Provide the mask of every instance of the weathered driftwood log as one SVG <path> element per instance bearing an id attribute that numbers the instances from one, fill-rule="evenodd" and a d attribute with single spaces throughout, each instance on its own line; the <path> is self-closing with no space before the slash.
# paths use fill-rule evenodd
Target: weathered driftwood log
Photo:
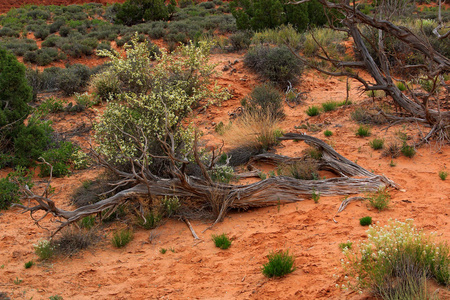
<path id="1" fill-rule="evenodd" d="M 235 185 L 219 183 L 212 183 L 206 179 L 178 174 L 172 178 L 158 178 L 154 180 L 148 180 L 141 182 L 130 188 L 119 192 L 112 196 L 99 202 L 81 207 L 72 211 L 59 208 L 55 205 L 54 201 L 43 195 L 39 196 L 32 192 L 28 187 L 24 187 L 25 201 L 33 201 L 37 203 L 35 206 L 15 205 L 29 211 L 33 218 L 33 213 L 40 210 L 62 219 L 61 224 L 55 233 L 65 226 L 77 221 L 86 216 L 99 213 L 107 209 L 113 209 L 127 201 L 144 197 L 176 196 L 181 199 L 196 199 L 202 202 L 217 206 L 217 222 L 223 219 L 228 209 L 233 208 L 245 209 L 255 207 L 260 207 L 300 201 L 306 198 L 310 198 L 313 193 L 319 193 L 324 196 L 339 195 L 349 195 L 375 191 L 384 186 L 397 187 L 394 183 L 384 176 L 371 173 L 357 164 L 345 158 L 328 145 L 319 139 L 305 135 L 290 133 L 280 138 L 280 140 L 296 139 L 304 141 L 318 148 L 322 151 L 321 165 L 326 168 L 344 177 L 316 180 L 300 180 L 290 177 L 280 176 L 266 179 L 255 183 L 244 185 Z M 34 221 L 39 222 L 42 218 Z M 359 176 L 354 178 L 348 176 Z"/>

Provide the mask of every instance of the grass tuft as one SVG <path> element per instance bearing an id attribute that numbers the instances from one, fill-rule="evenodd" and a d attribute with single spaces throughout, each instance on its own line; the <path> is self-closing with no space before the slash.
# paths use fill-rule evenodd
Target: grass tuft
<path id="1" fill-rule="evenodd" d="M 360 137 L 367 137 L 371 135 L 370 127 L 361 125 L 356 132 L 356 135 Z"/>
<path id="2" fill-rule="evenodd" d="M 231 245 L 231 241 L 224 233 L 220 235 L 212 235 L 212 239 L 214 242 L 216 247 L 220 248 L 221 249 L 228 249 Z"/>
<path id="3" fill-rule="evenodd" d="M 26 268 L 27 269 L 31 268 L 34 264 L 34 263 L 32 260 L 27 262 L 24 264 L 25 269 Z"/>
<path id="4" fill-rule="evenodd" d="M 324 133 L 325 136 L 327 137 L 331 137 L 333 134 L 333 132 L 329 130 L 325 130 Z"/>
<path id="5" fill-rule="evenodd" d="M 360 219 L 360 225 L 363 226 L 367 226 L 372 224 L 372 217 L 368 216 L 361 218 Z"/>
<path id="6" fill-rule="evenodd" d="M 401 149 L 402 154 L 409 158 L 411 158 L 415 156 L 416 152 L 415 148 L 412 146 L 408 145 L 405 143 L 403 145 Z"/>
<path id="7" fill-rule="evenodd" d="M 444 171 L 439 171 L 439 175 L 440 179 L 444 181 L 444 179 L 445 181 L 448 175 L 448 172 Z"/>
<path id="8" fill-rule="evenodd" d="M 384 146 L 384 139 L 375 138 L 374 140 L 373 138 L 373 140 L 369 142 L 370 147 L 375 150 L 378 150 L 383 148 Z"/>
<path id="9" fill-rule="evenodd" d="M 311 116 L 316 116 L 320 114 L 320 111 L 318 107 L 316 106 L 310 106 L 312 107 L 307 107 L 309 108 L 305 111 L 307 115 L 313 117 Z"/>
<path id="10" fill-rule="evenodd" d="M 288 274 L 292 272 L 296 269 L 294 265 L 295 260 L 293 256 L 289 254 L 288 250 L 284 252 L 269 253 L 268 258 L 268 263 L 263 265 L 262 272 L 265 276 L 270 278 L 275 277 L 281 277 Z"/>
<path id="11" fill-rule="evenodd" d="M 130 229 L 123 229 L 115 232 L 114 233 L 111 241 L 114 247 L 119 248 L 125 247 L 133 238 L 133 231 Z"/>
<path id="12" fill-rule="evenodd" d="M 389 194 L 387 189 L 385 188 L 380 188 L 377 192 L 370 194 L 368 197 L 369 202 L 372 206 L 380 211 L 387 209 L 389 207 L 390 199 L 390 194 Z"/>

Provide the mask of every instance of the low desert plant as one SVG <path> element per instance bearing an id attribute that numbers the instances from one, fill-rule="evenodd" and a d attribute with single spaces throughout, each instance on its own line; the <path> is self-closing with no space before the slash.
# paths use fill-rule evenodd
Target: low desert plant
<path id="1" fill-rule="evenodd" d="M 143 218 L 139 218 L 138 223 L 138 225 L 145 229 L 149 230 L 152 229 L 156 228 L 160 223 L 162 219 L 162 215 L 158 212 L 154 211 L 150 211 L 144 214 L 145 220 Z"/>
<path id="2" fill-rule="evenodd" d="M 231 241 L 224 232 L 223 234 L 219 235 L 212 235 L 212 239 L 214 242 L 216 247 L 220 248 L 221 249 L 228 249 L 231 245 Z"/>
<path id="3" fill-rule="evenodd" d="M 404 222 L 391 220 L 387 225 L 370 227 L 368 231 L 368 239 L 358 244 L 355 248 L 344 251 L 346 258 L 341 260 L 348 277 L 355 279 L 348 282 L 348 286 L 360 291 L 370 289 L 375 295 L 384 299 L 430 299 L 425 285 L 428 278 L 434 279 L 438 283 L 446 286 L 450 285 L 450 249 L 446 243 L 438 243 L 433 236 L 425 234 L 414 226 L 412 220 Z"/>
<path id="4" fill-rule="evenodd" d="M 405 142 L 401 148 L 401 150 L 402 154 L 409 158 L 411 158 L 415 156 L 416 152 L 415 148 L 413 146 L 407 145 Z"/>
<path id="5" fill-rule="evenodd" d="M 258 113 L 269 117 L 282 119 L 286 115 L 284 114 L 283 99 L 279 91 L 271 84 L 265 83 L 266 84 L 259 85 L 253 88 L 252 92 L 246 97 L 242 99 L 241 103 L 244 108 L 246 112 L 254 113 Z"/>
<path id="6" fill-rule="evenodd" d="M 331 137 L 333 134 L 333 132 L 329 130 L 325 130 L 324 133 L 325 136 L 327 137 Z"/>
<path id="7" fill-rule="evenodd" d="M 361 218 L 360 219 L 360 225 L 363 226 L 367 226 L 372 224 L 372 217 L 368 216 Z"/>
<path id="8" fill-rule="evenodd" d="M 401 91 L 405 91 L 407 89 L 406 85 L 402 82 L 397 82 L 396 84 L 397 88 Z"/>
<path id="9" fill-rule="evenodd" d="M 448 172 L 444 171 L 439 171 L 438 176 L 439 174 L 440 179 L 444 181 L 444 179 L 445 181 L 448 175 Z"/>
<path id="10" fill-rule="evenodd" d="M 80 227 L 84 228 L 89 229 L 93 228 L 95 225 L 95 216 L 86 216 L 80 220 Z"/>
<path id="11" fill-rule="evenodd" d="M 282 133 L 279 128 L 280 120 L 259 112 L 249 112 L 243 114 L 230 128 L 224 135 L 224 140 L 236 147 L 243 147 L 251 149 L 256 149 L 259 151 L 266 150 L 280 142 L 276 138 L 282 135 Z"/>
<path id="12" fill-rule="evenodd" d="M 390 195 L 387 189 L 385 188 L 380 188 L 378 191 L 370 194 L 367 196 L 369 202 L 372 206 L 380 211 L 387 209 L 389 207 L 390 199 Z"/>
<path id="13" fill-rule="evenodd" d="M 27 269 L 31 268 L 34 264 L 34 263 L 32 260 L 27 262 L 24 264 L 25 269 L 26 268 Z"/>
<path id="14" fill-rule="evenodd" d="M 87 230 L 70 227 L 62 230 L 60 236 L 52 240 L 51 244 L 53 248 L 55 254 L 62 255 L 71 256 L 79 251 L 87 248 L 92 245 L 96 243 L 100 238 L 95 230 Z"/>
<path id="15" fill-rule="evenodd" d="M 130 229 L 124 229 L 114 232 L 113 235 L 112 240 L 111 240 L 114 247 L 119 248 L 125 247 L 133 238 L 133 231 Z"/>
<path id="16" fill-rule="evenodd" d="M 394 142 L 389 143 L 385 148 L 382 153 L 382 156 L 394 158 L 397 158 L 401 153 L 401 147 L 399 143 L 394 141 Z"/>
<path id="17" fill-rule="evenodd" d="M 63 300 L 63 297 L 59 295 L 52 295 L 54 296 L 50 296 L 49 299 L 50 300 Z"/>
<path id="18" fill-rule="evenodd" d="M 160 248 L 159 252 L 162 254 L 165 254 L 167 251 L 167 249 L 165 248 Z"/>
<path id="19" fill-rule="evenodd" d="M 328 101 L 324 103 L 322 103 L 322 108 L 324 112 L 327 112 L 332 111 L 336 109 L 338 107 L 339 103 L 334 101 Z"/>
<path id="20" fill-rule="evenodd" d="M 316 116 L 320 114 L 320 111 L 318 107 L 316 106 L 311 106 L 305 111 L 308 116 Z"/>
<path id="21" fill-rule="evenodd" d="M 318 178 L 318 163 L 313 159 L 308 159 L 306 160 L 298 161 L 291 164 L 285 164 L 278 166 L 277 172 L 279 175 L 292 177 L 297 179 L 306 180 L 312 180 Z"/>
<path id="22" fill-rule="evenodd" d="M 371 127 L 361 125 L 357 130 L 356 133 L 357 136 L 362 137 L 367 137 L 371 135 L 370 128 Z"/>
<path id="23" fill-rule="evenodd" d="M 369 142 L 370 147 L 375 150 L 378 150 L 383 148 L 384 144 L 384 139 L 375 138 L 374 140 L 373 138 L 373 140 Z"/>
<path id="24" fill-rule="evenodd" d="M 311 158 L 315 160 L 320 160 L 322 158 L 322 154 L 321 150 L 318 149 L 314 147 L 309 147 L 304 151 L 305 155 L 306 156 Z"/>
<path id="25" fill-rule="evenodd" d="M 347 242 L 341 243 L 339 244 L 339 248 L 343 250 L 351 249 L 353 244 L 352 242 L 348 241 Z"/>
<path id="26" fill-rule="evenodd" d="M 279 252 L 274 252 L 268 254 L 267 258 L 269 262 L 263 265 L 262 272 L 265 276 L 270 278 L 275 277 L 281 277 L 288 274 L 293 272 L 296 268 L 294 265 L 295 260 L 293 256 L 289 254 L 289 250 L 286 250 L 286 252 L 281 251 Z"/>
<path id="27" fill-rule="evenodd" d="M 35 254 L 42 260 L 47 260 L 51 258 L 53 256 L 54 252 L 54 247 L 49 240 L 41 240 L 37 242 L 39 243 L 33 245 L 35 250 Z"/>
<path id="28" fill-rule="evenodd" d="M 314 203 L 318 203 L 320 198 L 320 192 L 317 193 L 313 188 L 313 190 L 311 194 L 312 200 L 313 198 Z"/>

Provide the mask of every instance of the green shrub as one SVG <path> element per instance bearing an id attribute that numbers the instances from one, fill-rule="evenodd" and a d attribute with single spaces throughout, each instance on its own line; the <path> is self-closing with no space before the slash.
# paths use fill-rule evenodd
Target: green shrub
<path id="1" fill-rule="evenodd" d="M 227 183 L 227 184 L 235 177 L 234 173 L 234 169 L 230 166 L 226 165 L 218 165 L 208 172 L 211 178 L 214 182 Z"/>
<path id="2" fill-rule="evenodd" d="M 145 214 L 144 213 L 145 220 L 141 218 L 138 221 L 138 225 L 147 230 L 153 229 L 157 227 L 160 223 L 162 221 L 162 217 L 158 212 L 150 211 Z"/>
<path id="3" fill-rule="evenodd" d="M 287 44 L 290 47 L 297 50 L 299 49 L 304 39 L 302 35 L 290 24 L 286 25 L 282 25 L 273 29 L 266 29 L 260 32 L 256 32 L 252 39 L 252 44 L 262 44 L 267 43 L 274 44 L 279 46 Z"/>
<path id="4" fill-rule="evenodd" d="M 76 64 L 64 69 L 63 68 L 59 74 L 58 82 L 57 85 L 59 89 L 63 91 L 65 95 L 69 96 L 77 92 L 82 92 L 87 86 L 89 81 L 90 71 L 89 67 L 84 65 Z"/>
<path id="5" fill-rule="evenodd" d="M 34 33 L 35 38 L 43 40 L 47 39 L 45 38 L 50 34 L 49 27 L 46 25 L 42 25 L 38 27 L 37 27 Z"/>
<path id="6" fill-rule="evenodd" d="M 369 202 L 372 206 L 380 211 L 384 210 L 388 208 L 390 203 L 390 195 L 387 189 L 385 188 L 380 188 L 377 192 L 369 194 L 367 198 Z"/>
<path id="7" fill-rule="evenodd" d="M 447 243 L 437 243 L 434 237 L 425 234 L 414 226 L 411 220 L 406 222 L 395 221 L 391 220 L 387 225 L 370 227 L 368 231 L 368 240 L 360 243 L 353 249 L 344 251 L 346 258 L 341 260 L 345 271 L 350 278 L 348 285 L 360 291 L 367 289 L 373 292 L 374 296 L 384 299 L 431 299 L 426 289 L 426 280 L 430 278 L 436 280 L 439 284 L 450 285 L 450 251 Z"/>
<path id="8" fill-rule="evenodd" d="M 53 167 L 52 171 L 52 175 L 56 177 L 62 177 L 70 173 L 70 163 L 72 159 L 73 154 L 78 149 L 70 142 L 63 142 L 56 148 L 47 150 L 40 155 L 43 159 Z M 42 164 L 40 170 L 39 176 L 45 177 L 50 175 L 50 167 L 46 164 Z"/>
<path id="9" fill-rule="evenodd" d="M 220 235 L 212 235 L 212 239 L 214 242 L 216 247 L 220 248 L 221 249 L 228 249 L 231 245 L 231 240 L 227 237 L 225 233 L 224 233 Z"/>
<path id="10" fill-rule="evenodd" d="M 399 156 L 400 156 L 401 151 L 401 147 L 399 143 L 397 142 L 392 142 L 387 145 L 387 146 L 383 151 L 382 155 L 385 156 L 389 156 L 392 158 L 396 158 Z"/>
<path id="11" fill-rule="evenodd" d="M 20 186 L 26 185 L 30 188 L 32 188 L 33 184 L 31 180 L 31 174 L 27 174 L 26 169 L 21 167 L 17 167 L 16 171 L 9 173 L 6 178 L 0 179 L 0 210 L 8 209 L 12 203 L 18 203 L 22 194 L 20 190 Z"/>
<path id="12" fill-rule="evenodd" d="M 407 89 L 406 85 L 402 82 L 397 82 L 396 84 L 397 88 L 401 91 L 405 91 Z"/>
<path id="13" fill-rule="evenodd" d="M 356 135 L 360 137 L 367 137 L 371 135 L 370 128 L 371 127 L 361 125 L 356 132 Z"/>
<path id="14" fill-rule="evenodd" d="M 294 84 L 301 75 L 302 66 L 300 62 L 286 46 L 277 47 L 273 47 L 261 45 L 257 45 L 246 53 L 244 59 L 244 64 L 262 77 L 284 87 L 290 83 Z"/>
<path id="15" fill-rule="evenodd" d="M 352 248 L 353 243 L 349 241 L 348 241 L 344 243 L 340 243 L 339 246 L 340 249 L 344 250 L 344 251 Z"/>
<path id="16" fill-rule="evenodd" d="M 448 172 L 444 171 L 439 171 L 439 175 L 440 179 L 444 181 L 444 179 L 445 181 L 448 175 Z"/>
<path id="17" fill-rule="evenodd" d="M 286 252 L 282 252 L 271 253 L 267 256 L 269 261 L 268 263 L 263 265 L 262 272 L 265 276 L 270 278 L 273 277 L 281 277 L 294 271 L 296 268 L 294 265 L 295 260 L 293 256 L 289 254 L 288 249 Z"/>
<path id="18" fill-rule="evenodd" d="M 161 199 L 161 204 L 164 211 L 164 214 L 168 216 L 169 217 L 173 215 L 181 208 L 181 204 L 179 198 L 175 196 L 176 197 L 170 197 L 166 196 Z"/>
<path id="19" fill-rule="evenodd" d="M 320 114 L 320 111 L 318 107 L 316 106 L 311 106 L 305 111 L 308 116 L 316 116 Z"/>
<path id="20" fill-rule="evenodd" d="M 316 193 L 316 192 L 313 188 L 312 194 L 311 192 L 311 197 L 314 202 L 314 203 L 318 203 L 320 198 L 320 193 Z"/>
<path id="21" fill-rule="evenodd" d="M 231 51 L 238 51 L 246 49 L 248 49 L 251 43 L 251 40 L 253 36 L 253 32 L 249 31 L 239 31 L 229 36 L 229 40 L 231 48 Z"/>
<path id="22" fill-rule="evenodd" d="M 37 242 L 39 243 L 33 245 L 35 250 L 35 254 L 41 259 L 39 260 L 47 260 L 51 258 L 53 256 L 54 252 L 54 247 L 49 240 L 41 240 Z"/>
<path id="23" fill-rule="evenodd" d="M 361 218 L 360 219 L 360 225 L 363 226 L 367 226 L 372 224 L 372 217 L 368 216 Z"/>
<path id="24" fill-rule="evenodd" d="M 401 150 L 402 154 L 409 158 L 415 157 L 416 151 L 414 147 L 415 146 L 406 145 L 408 144 L 404 143 L 401 148 Z"/>
<path id="25" fill-rule="evenodd" d="M 27 269 L 31 268 L 34 264 L 34 263 L 32 260 L 27 262 L 24 264 L 25 269 L 26 268 Z"/>
<path id="26" fill-rule="evenodd" d="M 320 160 L 322 158 L 322 154 L 321 150 L 318 149 L 314 147 L 310 147 L 305 150 L 305 154 L 306 156 L 316 160 Z"/>
<path id="27" fill-rule="evenodd" d="M 124 229 L 114 232 L 113 235 L 112 240 L 111 240 L 114 247 L 119 248 L 125 247 L 133 238 L 133 231 L 130 229 Z"/>
<path id="28" fill-rule="evenodd" d="M 370 147 L 375 150 L 378 150 L 383 148 L 384 146 L 384 139 L 380 139 L 377 138 L 373 139 L 373 140 L 369 142 Z"/>
<path id="29" fill-rule="evenodd" d="M 244 108 L 246 112 L 250 112 L 251 113 L 256 112 L 275 118 L 281 119 L 285 117 L 283 104 L 283 100 L 279 91 L 271 84 L 266 83 L 261 85 L 254 87 L 250 95 L 242 99 L 241 103 Z"/>
<path id="30" fill-rule="evenodd" d="M 99 96 L 101 100 L 107 100 L 111 98 L 114 98 L 116 94 L 120 93 L 120 82 L 118 76 L 112 72 L 106 71 L 101 73 L 94 76 L 91 80 L 91 84 L 94 88 L 95 93 Z"/>
<path id="31" fill-rule="evenodd" d="M 49 113 L 55 113 L 60 112 L 64 110 L 64 104 L 62 100 L 55 98 L 51 97 L 46 99 L 39 105 L 39 106 L 36 110 L 38 114 L 39 115 L 44 116 L 48 114 Z"/>
<path id="32" fill-rule="evenodd" d="M 333 132 L 329 130 L 325 130 L 324 133 L 325 136 L 327 137 L 331 137 L 333 134 Z"/>
<path id="33" fill-rule="evenodd" d="M 327 112 L 335 110 L 338 106 L 338 102 L 332 101 L 328 101 L 324 103 L 322 103 L 322 107 L 324 112 Z"/>
<path id="34" fill-rule="evenodd" d="M 52 295 L 54 296 L 50 296 L 49 299 L 50 300 L 63 300 L 63 297 L 59 295 Z"/>

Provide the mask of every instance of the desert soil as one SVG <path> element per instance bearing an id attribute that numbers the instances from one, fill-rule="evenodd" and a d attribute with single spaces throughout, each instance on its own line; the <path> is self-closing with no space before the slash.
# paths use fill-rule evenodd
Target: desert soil
<path id="1" fill-rule="evenodd" d="M 119 222 L 103 231 L 104 238 L 100 243 L 71 257 L 59 257 L 48 262 L 39 262 L 32 245 L 48 237 L 50 232 L 37 226 L 28 214 L 21 214 L 19 208 L 0 212 L 0 292 L 5 292 L 13 299 L 47 299 L 53 295 L 59 295 L 66 299 L 371 299 L 368 293 L 362 295 L 335 287 L 345 282 L 340 260 L 343 256 L 338 245 L 348 240 L 356 242 L 367 237 L 366 228 L 359 225 L 359 218 L 369 215 L 383 226 L 390 219 L 414 219 L 415 224 L 429 233 L 435 231 L 439 240 L 450 241 L 450 180 L 439 180 L 438 171 L 450 169 L 450 147 L 433 144 L 421 147 L 414 158 L 401 157 L 394 159 L 395 166 L 389 166 L 392 160 L 369 148 L 368 141 L 376 137 L 394 140 L 398 129 L 415 137 L 418 132 L 415 124 L 387 128 L 383 126 L 373 127 L 371 138 L 358 138 L 355 134 L 358 125 L 350 119 L 350 113 L 357 105 L 370 105 L 373 100 L 359 91 L 357 82 L 351 82 L 350 98 L 354 105 L 315 117 L 308 117 L 304 110 L 311 105 L 318 105 L 329 100 L 343 101 L 346 94 L 346 81 L 325 76 L 309 70 L 303 76 L 297 88 L 308 93 L 302 103 L 293 108 L 285 107 L 287 118 L 281 125 L 284 132 L 303 132 L 329 141 L 338 152 L 376 174 L 384 174 L 399 185 L 402 190 L 391 190 L 392 201 L 389 210 L 379 212 L 362 202 L 352 202 L 342 213 L 335 215 L 343 197 L 321 197 L 316 205 L 311 199 L 300 199 L 297 203 L 280 206 L 230 212 L 223 222 L 204 232 L 212 221 L 190 221 L 202 240 L 194 240 L 185 222 L 171 219 L 157 229 L 149 231 L 137 228 L 133 241 L 123 249 L 115 249 L 110 242 L 110 232 L 126 225 Z M 212 61 L 218 63 L 217 70 L 237 60 L 233 66 L 237 72 L 223 71 L 218 80 L 220 84 L 231 86 L 234 97 L 218 106 L 211 107 L 205 112 L 194 114 L 191 119 L 205 134 L 203 138 L 206 143 L 214 146 L 221 142 L 221 137 L 214 132 L 214 123 L 228 123 L 230 113 L 239 107 L 240 101 L 260 80 L 243 67 L 243 54 L 213 54 Z M 99 167 L 88 170 L 76 171 L 69 177 L 53 180 L 52 186 L 56 188 L 55 203 L 70 210 L 70 195 L 83 181 L 93 179 L 103 171 Z M 267 260 L 267 253 L 287 249 L 295 258 L 296 271 L 280 279 L 266 279 L 261 272 L 261 267 Z M 53 116 L 55 130 L 66 131 L 76 128 L 82 119 L 88 123 L 93 110 L 81 115 L 59 114 Z M 276 153 L 299 157 L 306 145 L 287 141 L 276 148 Z M 232 238 L 232 246 L 227 250 L 216 249 L 210 235 L 223 233 Z M 294 128 L 307 123 L 322 126 L 320 131 L 314 132 Z M 440 287 L 439 294 L 442 299 L 450 299 L 450 292 Z M 37 188 L 46 186 L 45 179 L 35 177 Z M 47 217 L 42 223 L 53 230 L 56 225 Z M 88 134 L 74 140 L 86 146 Z M 37 263 L 29 269 L 24 269 L 24 263 L 33 260 Z M 326 129 L 332 130 L 333 136 L 325 138 L 322 132 Z M 164 254 L 159 253 L 160 248 L 173 249 Z M 2 169 L 0 177 L 4 177 L 9 170 Z M 59 1 L 64 4 L 82 1 Z"/>

